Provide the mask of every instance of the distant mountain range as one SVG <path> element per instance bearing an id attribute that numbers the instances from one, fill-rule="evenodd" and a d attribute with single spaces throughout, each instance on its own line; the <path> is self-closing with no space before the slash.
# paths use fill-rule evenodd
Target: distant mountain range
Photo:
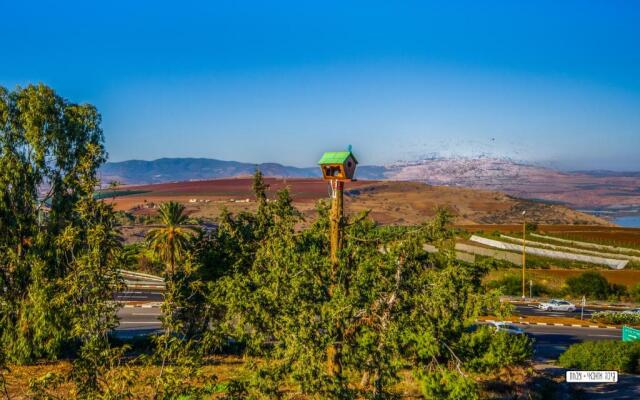
<path id="1" fill-rule="evenodd" d="M 578 208 L 624 212 L 640 212 L 640 172 L 584 171 L 566 172 L 519 162 L 506 158 L 480 157 L 475 158 L 455 157 L 433 157 L 413 162 L 401 162 L 383 166 L 358 166 L 356 174 L 358 179 L 416 181 L 434 185 L 457 186 L 500 191 L 519 197 L 562 203 Z M 163 158 L 151 161 L 132 160 L 106 163 L 100 170 L 102 182 L 117 181 L 126 184 L 143 184 L 224 178 L 251 175 L 258 167 L 266 176 L 283 177 L 320 177 L 319 167 L 300 168 L 273 163 L 256 164 L 201 158 Z"/>
<path id="2" fill-rule="evenodd" d="M 250 175 L 254 173 L 256 169 L 260 169 L 265 176 L 282 177 L 320 177 L 321 173 L 318 167 L 312 167 L 302 168 L 282 165 L 277 163 L 266 163 L 256 164 L 204 158 L 163 158 L 152 161 L 132 160 L 120 162 L 108 162 L 100 170 L 102 182 L 116 181 L 126 184 L 146 184 L 196 180 L 215 179 Z M 381 166 L 359 166 L 358 171 L 358 177 L 362 179 L 383 179 L 388 168 Z"/>

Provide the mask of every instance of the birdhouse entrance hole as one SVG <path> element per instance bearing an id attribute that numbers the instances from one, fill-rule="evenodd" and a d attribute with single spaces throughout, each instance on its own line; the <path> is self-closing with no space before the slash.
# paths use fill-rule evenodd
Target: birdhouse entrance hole
<path id="1" fill-rule="evenodd" d="M 338 166 L 327 166 L 323 169 L 325 169 L 325 176 L 328 177 L 341 177 L 343 176 L 342 169 Z"/>

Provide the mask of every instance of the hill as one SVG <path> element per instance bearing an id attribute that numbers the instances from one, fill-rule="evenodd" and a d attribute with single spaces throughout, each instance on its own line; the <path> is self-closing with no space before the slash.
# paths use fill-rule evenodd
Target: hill
<path id="1" fill-rule="evenodd" d="M 640 213 L 640 173 L 632 172 L 625 173 L 605 171 L 566 172 L 518 162 L 505 158 L 478 157 L 474 158 L 444 158 L 434 157 L 414 162 L 397 163 L 385 166 L 359 166 L 357 173 L 358 179 L 407 181 L 421 182 L 436 185 L 456 186 L 499 191 L 521 198 L 536 199 L 582 209 Z M 257 168 L 261 169 L 265 176 L 307 178 L 318 177 L 320 173 L 317 167 L 300 168 L 273 163 L 256 164 L 200 158 L 165 158 L 152 161 L 135 160 L 105 164 L 100 172 L 103 183 L 115 180 L 128 184 L 145 184 L 249 176 Z"/>
<path id="2" fill-rule="evenodd" d="M 346 184 L 345 208 L 350 214 L 371 209 L 371 216 L 382 224 L 417 224 L 434 215 L 437 208 L 444 207 L 454 214 L 456 224 L 521 223 L 522 211 L 526 210 L 528 218 L 541 224 L 563 224 L 608 225 L 606 220 L 575 211 L 565 206 L 547 204 L 542 202 L 518 199 L 498 192 L 465 188 L 433 186 L 417 182 L 373 181 L 362 180 Z M 134 214 L 154 214 L 154 207 L 162 201 L 175 200 L 186 204 L 191 215 L 205 217 L 216 217 L 224 207 L 234 212 L 255 208 L 252 198 L 250 177 L 134 186 L 128 186 L 121 189 L 124 195 L 107 201 L 115 201 L 117 209 L 130 211 Z M 327 183 L 319 179 L 291 179 L 267 178 L 266 183 L 270 185 L 270 197 L 278 190 L 288 186 L 296 206 L 310 218 L 315 216 L 315 202 L 329 197 Z"/>

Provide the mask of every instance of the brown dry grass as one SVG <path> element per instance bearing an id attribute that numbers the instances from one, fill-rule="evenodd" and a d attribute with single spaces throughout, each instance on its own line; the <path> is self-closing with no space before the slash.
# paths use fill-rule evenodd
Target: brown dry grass
<path id="1" fill-rule="evenodd" d="M 30 398 L 28 389 L 30 381 L 51 373 L 67 374 L 71 369 L 71 364 L 66 361 L 62 361 L 26 366 L 11 366 L 9 372 L 5 375 L 7 383 L 7 390 L 12 400 L 25 400 Z M 226 382 L 232 379 L 241 379 L 250 373 L 246 368 L 252 359 L 234 356 L 226 356 L 208 360 L 208 365 L 204 366 L 202 372 L 204 376 L 215 376 L 216 382 Z M 136 383 L 131 390 L 137 398 L 150 398 L 152 393 L 151 388 L 145 385 L 145 380 L 158 374 L 158 367 L 151 367 L 133 366 L 132 369 L 136 377 Z M 421 398 L 418 383 L 410 370 L 402 370 L 400 374 L 401 381 L 390 389 L 405 399 L 414 399 Z M 59 399 L 72 398 L 73 385 L 65 384 L 53 392 Z M 295 394 L 292 390 L 286 398 L 297 399 L 306 399 L 311 397 Z M 353 375 L 349 377 L 356 385 L 361 377 Z M 221 395 L 213 395 L 209 398 L 216 398 Z M 260 362 L 259 358 L 252 361 Z"/>
<path id="2" fill-rule="evenodd" d="M 49 373 L 68 373 L 71 368 L 71 363 L 64 361 L 27 366 L 10 366 L 10 372 L 6 375 L 9 395 L 12 400 L 24 400 L 29 399 L 28 386 L 31 379 L 35 379 Z M 481 385 L 483 393 L 490 395 L 504 392 L 511 393 L 523 390 L 536 374 L 531 368 L 526 366 L 522 367 L 503 368 L 493 373 L 475 375 L 474 379 Z M 246 369 L 248 358 L 234 357 L 219 357 L 202 369 L 205 376 L 215 375 L 217 382 L 225 382 L 235 378 L 243 378 L 249 374 Z M 399 372 L 400 381 L 390 389 L 402 399 L 422 399 L 419 384 L 411 370 L 406 369 Z M 152 392 L 150 387 L 145 386 L 144 381 L 158 373 L 158 369 L 153 367 L 133 367 L 137 382 L 133 388 L 134 395 L 138 398 L 149 398 Z M 61 399 L 72 397 L 73 385 L 67 384 L 52 392 L 56 396 Z M 290 390 L 285 389 L 285 398 L 302 400 L 314 398 L 310 396 L 305 396 Z M 360 380 L 360 376 L 352 375 L 348 377 L 356 386 Z M 209 396 L 210 399 L 220 398 L 221 394 Z M 256 359 L 252 361 L 260 361 Z"/>

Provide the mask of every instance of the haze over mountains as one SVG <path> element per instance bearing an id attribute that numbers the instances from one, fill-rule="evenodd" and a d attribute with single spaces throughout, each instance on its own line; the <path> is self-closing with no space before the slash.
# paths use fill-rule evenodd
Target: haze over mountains
<path id="1" fill-rule="evenodd" d="M 617 213 L 640 213 L 640 172 L 586 171 L 568 172 L 517 162 L 507 158 L 483 157 L 470 158 L 464 157 L 433 157 L 413 162 L 401 162 L 383 166 L 358 166 L 357 175 L 359 179 L 414 181 L 437 185 L 469 187 L 499 191 L 519 197 L 563 203 L 576 208 L 611 211 Z M 200 158 L 164 158 L 152 161 L 135 160 L 108 163 L 101 168 L 102 182 L 117 181 L 126 184 L 144 184 L 224 178 L 251 175 L 257 167 L 267 176 L 282 177 L 320 177 L 319 167 L 300 168 L 273 163 L 256 164 Z"/>

